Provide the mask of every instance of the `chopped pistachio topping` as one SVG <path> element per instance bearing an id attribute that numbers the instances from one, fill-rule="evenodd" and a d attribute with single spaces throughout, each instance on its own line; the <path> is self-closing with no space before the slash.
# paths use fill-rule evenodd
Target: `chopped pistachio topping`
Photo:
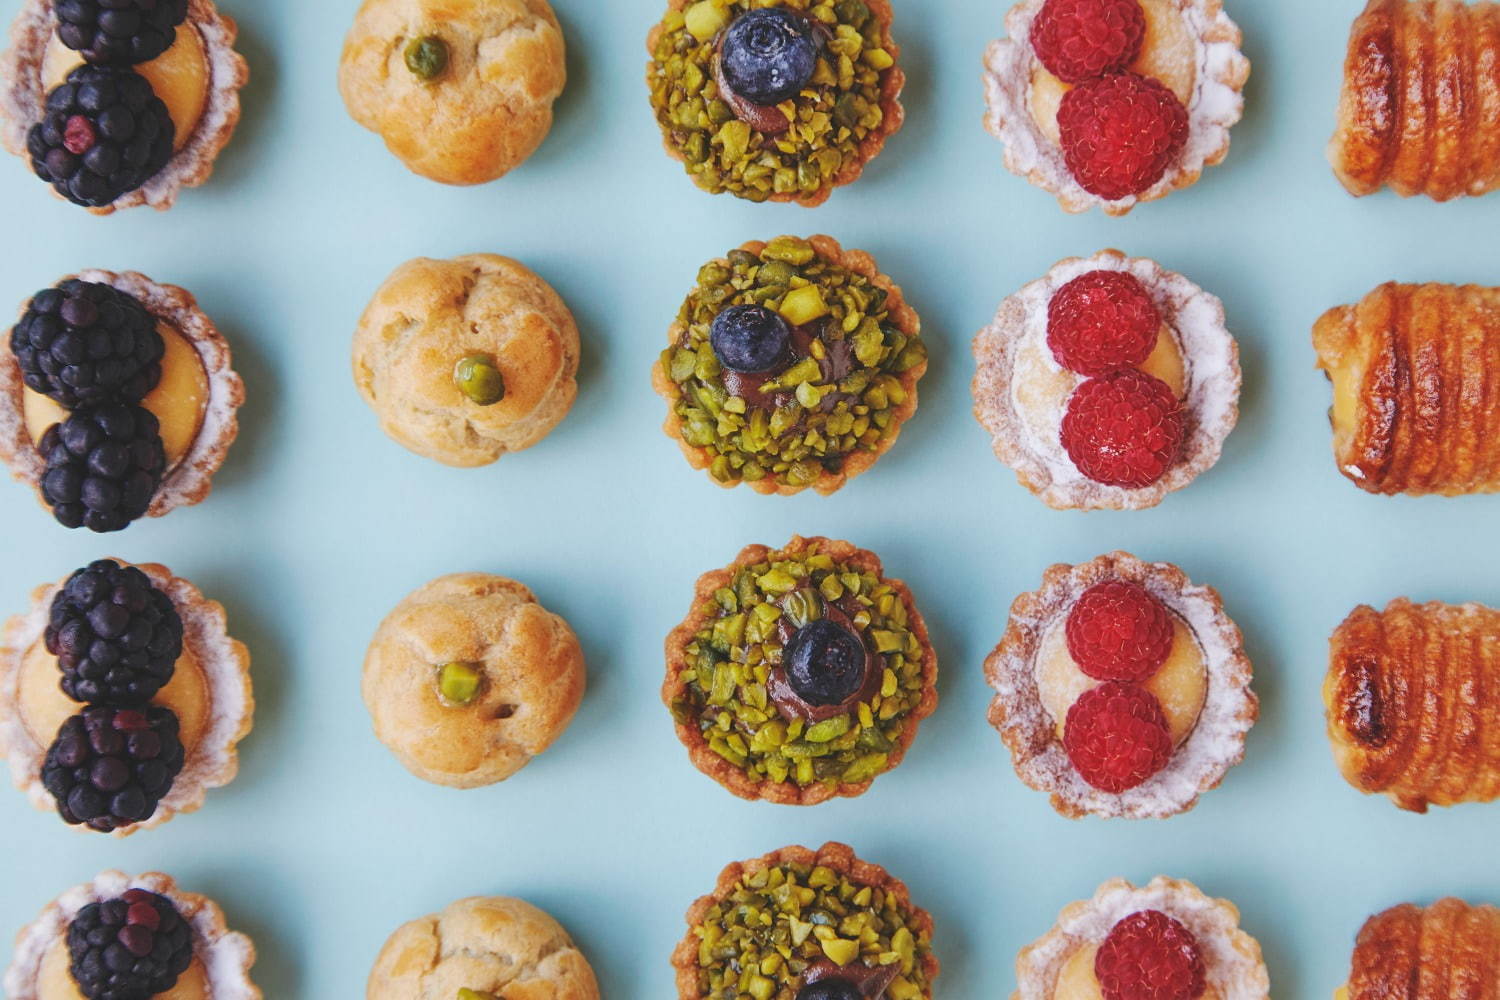
<path id="1" fill-rule="evenodd" d="M 428 35 L 413 39 L 404 49 L 404 58 L 406 66 L 415 76 L 424 81 L 434 80 L 444 72 L 449 62 L 449 47 L 440 37 Z"/>
<path id="2" fill-rule="evenodd" d="M 473 990 L 466 988 L 459 988 L 457 995 L 456 1000 L 496 1000 L 495 996 L 491 993 Z"/>
<path id="3" fill-rule="evenodd" d="M 482 673 L 475 665 L 461 662 L 451 662 L 439 668 L 438 683 L 439 691 L 445 701 L 455 705 L 465 706 L 471 703 L 478 695 L 482 682 Z"/>
<path id="4" fill-rule="evenodd" d="M 503 400 L 506 391 L 503 375 L 496 365 L 493 356 L 482 354 L 474 354 L 463 357 L 456 363 L 453 376 L 455 384 L 471 401 L 481 406 L 493 405 Z"/>

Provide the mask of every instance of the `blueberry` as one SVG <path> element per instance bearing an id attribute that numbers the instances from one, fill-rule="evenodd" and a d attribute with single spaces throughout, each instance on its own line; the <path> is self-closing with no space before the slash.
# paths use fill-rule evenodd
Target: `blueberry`
<path id="1" fill-rule="evenodd" d="M 748 373 L 768 371 L 783 359 L 790 341 L 790 331 L 785 321 L 777 314 L 761 306 L 737 305 L 720 312 L 711 323 L 710 340 L 713 351 L 723 366 L 733 371 Z"/>
<path id="2" fill-rule="evenodd" d="M 857 693 L 866 681 L 867 653 L 862 640 L 848 629 L 827 619 L 819 619 L 799 629 L 784 647 L 783 664 L 790 686 L 803 701 L 812 706 L 828 706 L 842 704 Z"/>
<path id="3" fill-rule="evenodd" d="M 796 994 L 796 1000 L 862 1000 L 863 994 L 853 982 L 843 979 L 826 979 L 805 986 Z"/>
<path id="4" fill-rule="evenodd" d="M 820 51 L 820 42 L 811 21 L 781 8 L 753 10 L 736 19 L 725 32 L 720 55 L 724 80 L 737 95 L 757 105 L 774 105 L 797 95 L 812 78 Z"/>

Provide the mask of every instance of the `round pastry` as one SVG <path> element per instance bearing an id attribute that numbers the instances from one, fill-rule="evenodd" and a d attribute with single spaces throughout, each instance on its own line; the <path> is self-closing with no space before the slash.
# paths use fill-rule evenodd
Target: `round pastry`
<path id="1" fill-rule="evenodd" d="M 228 636 L 224 606 L 204 597 L 196 587 L 157 564 L 134 565 L 100 559 L 60 582 L 35 589 L 29 611 L 9 619 L 0 635 L 0 756 L 8 758 L 13 780 L 38 809 L 56 810 L 67 823 L 122 837 L 200 808 L 208 790 L 228 784 L 238 772 L 238 744 L 251 730 L 254 707 L 246 646 Z"/>
<path id="2" fill-rule="evenodd" d="M 367 983 L 366 1000 L 497 1000 L 501 998 L 546 998 L 550 1000 L 599 1000 L 599 990 L 592 968 L 561 925 L 547 913 L 519 899 L 495 896 L 468 898 L 452 903 L 442 911 L 404 924 L 389 937 L 376 960 Z"/>
<path id="3" fill-rule="evenodd" d="M 985 55 L 986 129 L 1006 145 L 1006 168 L 1057 196 L 1064 210 L 1081 213 L 1097 206 L 1116 216 L 1196 182 L 1205 167 L 1220 163 L 1228 153 L 1231 127 L 1241 118 L 1250 64 L 1241 52 L 1242 33 L 1223 11 L 1221 0 L 1022 0 L 1006 15 L 1007 38 L 991 43 Z"/>
<path id="4" fill-rule="evenodd" d="M 1245 736 L 1258 717 L 1258 699 L 1250 688 L 1252 673 L 1240 630 L 1226 614 L 1217 590 L 1193 584 L 1175 565 L 1144 562 L 1122 551 L 1077 566 L 1055 565 L 1046 572 L 1041 590 L 1016 598 L 1004 638 L 985 661 L 985 677 L 997 693 L 988 715 L 1012 753 L 1016 773 L 1033 789 L 1050 793 L 1053 807 L 1064 816 L 1162 818 L 1192 809 L 1201 793 L 1219 785 L 1228 769 L 1243 760 Z"/>
<path id="5" fill-rule="evenodd" d="M 663 430 L 678 441 L 690 464 L 726 488 L 745 482 L 759 493 L 791 495 L 810 487 L 826 496 L 872 466 L 895 442 L 902 425 L 917 409 L 917 383 L 928 367 L 919 319 L 896 286 L 863 251 L 846 251 L 829 236 L 807 238 L 781 237 L 768 243 L 753 241 L 704 266 L 668 333 L 669 345 L 652 369 L 653 386 L 671 405 Z"/>
<path id="6" fill-rule="evenodd" d="M 1147 996 L 1161 1000 L 1267 1000 L 1270 981 L 1258 941 L 1239 928 L 1240 911 L 1228 900 L 1209 898 L 1190 882 L 1160 876 L 1139 888 L 1120 878 L 1102 884 L 1091 899 L 1073 903 L 1062 911 L 1054 928 L 1020 952 L 1016 963 L 1018 987 L 1011 1000 L 1125 1000 Z"/>
<path id="7" fill-rule="evenodd" d="M 915 738 L 921 722 L 936 709 L 937 660 L 924 622 L 905 583 L 886 578 L 878 556 L 844 541 L 796 536 L 780 551 L 756 544 L 743 549 L 731 565 L 698 578 L 692 612 L 667 638 L 663 696 L 694 765 L 739 797 L 808 806 L 834 797 L 863 795 L 875 778 L 899 765 Z"/>
<path id="8" fill-rule="evenodd" d="M 687 912 L 688 932 L 672 955 L 679 1000 L 748 995 L 782 1000 L 930 1000 L 939 965 L 931 947 L 933 920 L 928 912 L 912 904 L 906 885 L 882 868 L 859 859 L 848 845 L 829 842 L 816 852 L 794 845 L 743 863 L 733 863 L 723 870 L 712 893 L 697 900 Z"/>
<path id="9" fill-rule="evenodd" d="M 189 292 L 176 286 L 159 284 L 140 274 L 87 270 L 39 293 L 25 305 L 0 359 L 0 455 L 16 478 L 33 486 L 61 524 L 99 531 L 117 531 L 141 516 L 160 517 L 176 507 L 201 503 L 238 432 L 237 411 L 246 398 L 243 381 L 232 368 L 229 345 Z M 83 343 L 109 346 L 108 357 L 77 357 Z"/>
<path id="10" fill-rule="evenodd" d="M 585 668 L 581 646 L 565 620 L 543 608 L 525 586 L 500 576 L 462 572 L 438 578 L 407 596 L 381 623 L 370 644 L 364 664 L 362 690 L 377 736 L 409 771 L 423 780 L 458 788 L 480 787 L 509 778 L 551 745 L 569 724 L 585 692 Z"/>
<path id="11" fill-rule="evenodd" d="M 975 416 L 992 436 L 995 455 L 1016 470 L 1019 482 L 1057 509 L 1141 509 L 1158 505 L 1169 493 L 1185 487 L 1219 460 L 1224 442 L 1236 424 L 1242 378 L 1237 343 L 1227 329 L 1222 302 L 1182 276 L 1151 261 L 1107 249 L 1089 259 L 1068 258 L 1006 300 L 972 345 L 978 368 L 972 384 Z"/>
<path id="12" fill-rule="evenodd" d="M 235 21 L 220 13 L 212 0 L 184 0 L 156 5 L 132 35 L 114 34 L 120 24 L 108 22 L 96 5 L 59 4 L 54 0 L 25 0 L 11 30 L 12 44 L 0 58 L 0 140 L 10 152 L 30 159 L 35 172 L 61 196 L 100 215 L 140 205 L 169 209 L 183 188 L 201 185 L 211 176 L 215 160 L 232 135 L 240 117 L 239 91 L 248 81 L 248 64 L 233 48 L 237 32 Z M 59 20 L 59 5 L 68 20 Z"/>
<path id="13" fill-rule="evenodd" d="M 382 136 L 388 148 L 414 173 L 449 185 L 474 185 L 496 180 L 523 162 L 541 145 L 552 125 L 552 106 L 566 84 L 565 47 L 561 28 L 547 0 L 365 0 L 346 38 L 340 66 L 339 87 L 349 114 L 362 126 Z"/>
<path id="14" fill-rule="evenodd" d="M 580 343 L 577 325 L 563 301 L 547 283 L 517 261 L 493 254 L 471 254 L 444 261 L 419 258 L 400 266 L 379 289 L 362 316 L 353 343 L 353 375 L 358 390 L 379 417 L 384 433 L 411 451 L 451 466 L 476 467 L 536 444 L 564 418 L 576 398 Z"/>
<path id="15" fill-rule="evenodd" d="M 752 201 L 794 202 L 811 207 L 826 201 L 834 188 L 854 182 L 902 124 L 905 114 L 899 99 L 906 80 L 891 33 L 893 14 L 890 0 L 670 0 L 665 17 L 649 33 L 647 80 L 651 102 L 668 154 L 684 164 L 695 184 L 711 193 L 729 192 Z"/>

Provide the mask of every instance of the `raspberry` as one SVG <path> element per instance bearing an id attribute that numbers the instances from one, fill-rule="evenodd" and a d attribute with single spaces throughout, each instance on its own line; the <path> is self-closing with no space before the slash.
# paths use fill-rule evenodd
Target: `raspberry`
<path id="1" fill-rule="evenodd" d="M 1175 632 L 1171 614 L 1162 603 L 1135 582 L 1111 580 L 1097 584 L 1084 592 L 1070 611 L 1065 628 L 1069 652 L 1084 673 L 1097 680 L 1142 682 L 1161 669 L 1170 652 Z"/>
<path id="2" fill-rule="evenodd" d="M 1095 960 L 1095 973 L 1105 1000 L 1198 1000 L 1206 991 L 1205 969 L 1195 936 L 1179 921 L 1158 910 L 1142 910 L 1127 916 L 1114 926 L 1100 947 Z"/>
<path id="3" fill-rule="evenodd" d="M 1085 376 L 1100 375 L 1116 368 L 1140 365 L 1151 355 L 1159 336 L 1161 317 L 1141 282 L 1126 271 L 1096 270 L 1082 275 L 1065 284 L 1053 297 L 1048 308 L 1048 344 L 1059 365 Z"/>
<path id="4" fill-rule="evenodd" d="M 1165 717 L 1155 696 L 1138 686 L 1119 682 L 1105 682 L 1083 694 L 1068 711 L 1064 732 L 1064 747 L 1077 772 L 1093 787 L 1108 793 L 1119 793 L 1138 786 L 1163 769 L 1171 758 L 1173 746 Z"/>
<path id="5" fill-rule="evenodd" d="M 1159 181 L 1184 147 L 1189 131 L 1188 113 L 1172 91 L 1155 80 L 1124 72 L 1078 85 L 1064 96 L 1058 112 L 1061 145 L 1068 170 L 1085 190 L 1109 202 L 1144 193 Z"/>
<path id="6" fill-rule="evenodd" d="M 1037 57 L 1050 72 L 1065 82 L 1075 84 L 1096 78 L 1105 73 L 1122 70 L 1135 60 L 1141 49 L 1146 30 L 1146 22 L 1139 0 L 1047 0 L 1031 26 L 1030 40 Z"/>
<path id="7" fill-rule="evenodd" d="M 1145 488 L 1159 481 L 1180 455 L 1185 429 L 1182 408 L 1170 388 L 1158 378 L 1128 367 L 1085 381 L 1070 397 L 1061 427 L 1061 441 L 1071 460 L 1086 477 L 1105 485 L 1131 489 Z"/>

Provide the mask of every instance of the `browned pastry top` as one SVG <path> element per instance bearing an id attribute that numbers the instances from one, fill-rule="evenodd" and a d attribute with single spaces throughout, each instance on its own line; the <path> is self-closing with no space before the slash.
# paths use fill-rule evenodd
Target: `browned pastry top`
<path id="1" fill-rule="evenodd" d="M 1369 918 L 1357 937 L 1346 1000 L 1488 1000 L 1500 992 L 1500 909 L 1490 906 L 1474 906 L 1450 897 L 1424 909 L 1411 904 L 1402 904 Z"/>

